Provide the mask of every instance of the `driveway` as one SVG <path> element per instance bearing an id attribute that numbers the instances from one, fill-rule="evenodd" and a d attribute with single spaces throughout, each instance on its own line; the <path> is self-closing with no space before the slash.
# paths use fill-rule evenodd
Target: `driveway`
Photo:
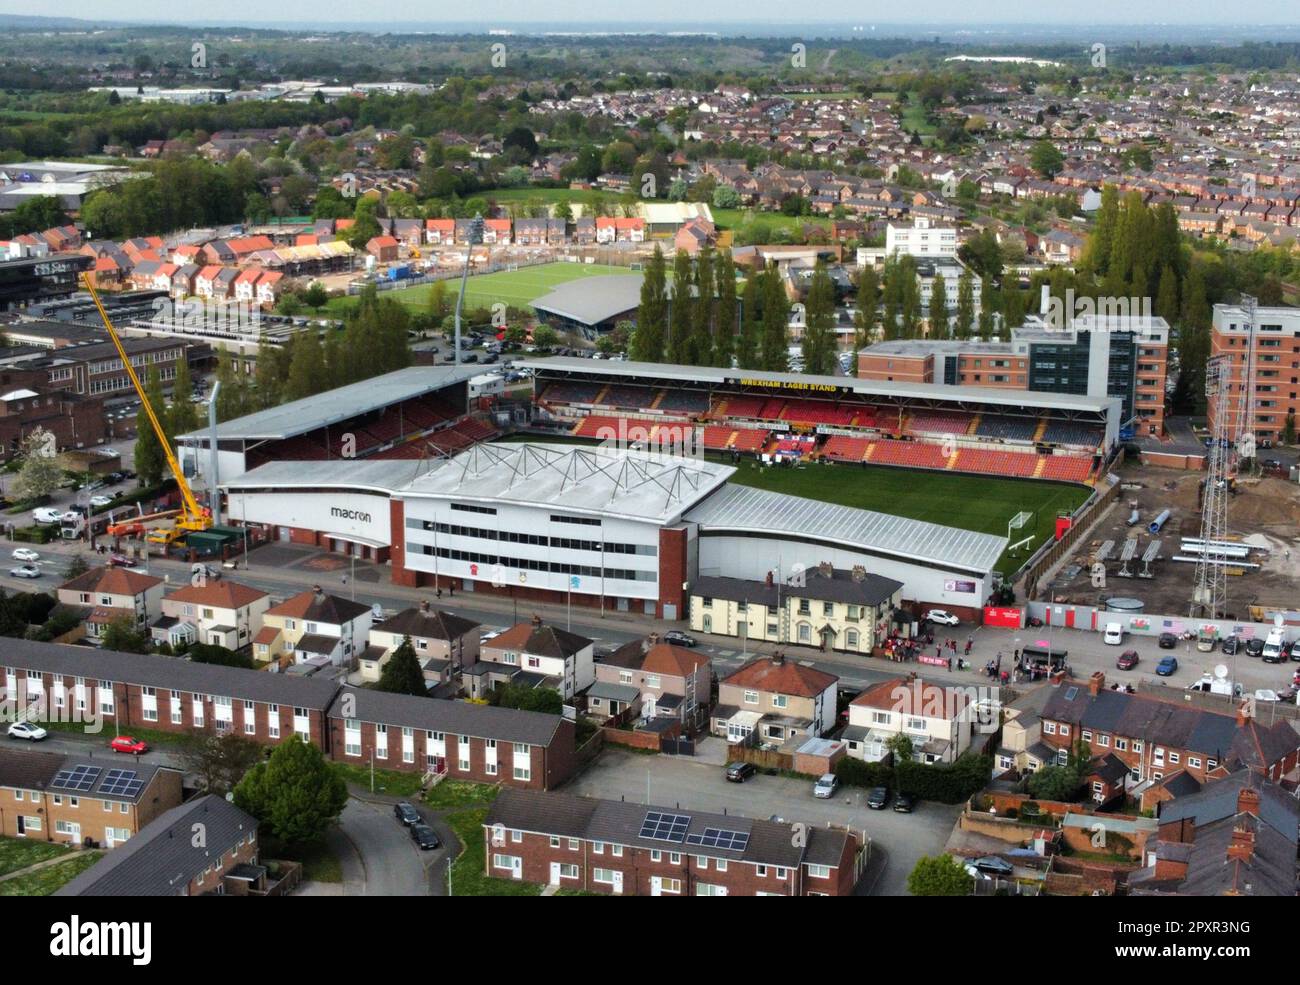
<path id="1" fill-rule="evenodd" d="M 764 819 L 775 815 L 790 822 L 847 824 L 884 850 L 886 861 L 881 872 L 872 871 L 874 895 L 906 895 L 906 879 L 919 857 L 942 852 L 961 808 L 923 801 L 912 815 L 867 809 L 864 789 L 842 788 L 833 800 L 814 799 L 810 780 L 760 775 L 742 784 L 727 783 L 720 767 L 688 758 L 640 755 L 609 747 L 567 789 L 574 793 L 691 810 L 703 810 Z"/>
<path id="2" fill-rule="evenodd" d="M 354 797 L 349 799 L 340 819 L 340 831 L 350 842 L 360 860 L 359 871 L 351 872 L 345 864 L 343 895 L 382 896 L 430 896 L 430 872 L 446 854 L 446 847 L 422 853 L 410 838 L 407 829 L 396 820 L 389 804 L 372 804 Z"/>

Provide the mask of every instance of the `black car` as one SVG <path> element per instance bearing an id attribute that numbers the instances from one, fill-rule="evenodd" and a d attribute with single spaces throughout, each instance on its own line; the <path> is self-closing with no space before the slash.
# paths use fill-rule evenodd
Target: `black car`
<path id="1" fill-rule="evenodd" d="M 725 773 L 727 781 L 731 782 L 742 783 L 757 773 L 756 767 L 752 763 L 746 762 L 734 762 L 727 765 Z"/>
<path id="2" fill-rule="evenodd" d="M 412 838 L 421 850 L 432 850 L 440 847 L 440 842 L 432 828 L 426 824 L 419 823 L 411 826 L 410 831 Z"/>
<path id="3" fill-rule="evenodd" d="M 1257 637 L 1246 640 L 1245 647 L 1245 652 L 1247 656 L 1254 658 L 1258 658 L 1262 656 L 1264 649 L 1264 640 Z"/>
<path id="4" fill-rule="evenodd" d="M 893 811 L 903 813 L 912 813 L 915 808 L 916 798 L 912 795 L 900 792 L 897 796 L 894 803 Z"/>
<path id="5" fill-rule="evenodd" d="M 399 802 L 394 807 L 394 812 L 395 816 L 403 825 L 410 826 L 422 823 L 421 818 L 418 812 L 410 803 L 404 802 Z"/>
<path id="6" fill-rule="evenodd" d="M 1176 635 L 1172 633 L 1165 632 L 1160 634 L 1158 640 L 1158 646 L 1162 649 L 1175 649 L 1178 643 L 1178 639 Z"/>
<path id="7" fill-rule="evenodd" d="M 665 633 L 663 637 L 664 641 L 671 644 L 688 648 L 693 648 L 698 644 L 696 639 L 682 632 L 676 630 L 672 630 Z"/>
<path id="8" fill-rule="evenodd" d="M 869 792 L 866 802 L 868 807 L 874 810 L 883 810 L 888 806 L 890 799 L 890 792 L 888 788 L 884 786 L 879 786 L 874 788 Z"/>
<path id="9" fill-rule="evenodd" d="M 1241 646 L 1240 639 L 1234 635 L 1229 635 L 1222 640 L 1221 648 L 1222 652 L 1227 655 L 1235 655 L 1239 650 Z"/>

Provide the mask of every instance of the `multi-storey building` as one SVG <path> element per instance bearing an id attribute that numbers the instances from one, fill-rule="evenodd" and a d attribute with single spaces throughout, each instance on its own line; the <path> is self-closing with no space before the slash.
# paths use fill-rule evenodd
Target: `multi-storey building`
<path id="1" fill-rule="evenodd" d="M 1253 326 L 1248 311 L 1240 305 L 1214 305 L 1210 355 L 1224 357 L 1228 362 L 1229 393 L 1225 410 L 1227 433 L 1232 436 L 1253 431 L 1256 443 L 1264 446 L 1282 440 L 1289 420 L 1294 431 L 1300 385 L 1300 309 L 1285 307 L 1256 307 Z M 1212 400 L 1207 407 L 1210 428 L 1219 426 L 1216 405 Z M 1253 416 L 1246 408 L 1253 403 Z M 1250 427 L 1242 428 L 1242 421 L 1248 422 Z"/>
<path id="2" fill-rule="evenodd" d="M 485 875 L 605 894 L 663 896 L 851 895 L 864 862 L 861 840 L 847 829 L 664 808 L 550 792 L 504 790 L 495 800 L 484 821 Z"/>

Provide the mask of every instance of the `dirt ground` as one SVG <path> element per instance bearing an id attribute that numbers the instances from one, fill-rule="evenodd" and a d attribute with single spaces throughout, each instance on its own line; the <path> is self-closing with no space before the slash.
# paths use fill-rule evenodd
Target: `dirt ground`
<path id="1" fill-rule="evenodd" d="M 1181 614 L 1189 611 L 1197 566 L 1170 560 L 1179 550 L 1181 536 L 1199 537 L 1198 485 L 1203 473 L 1139 467 L 1125 469 L 1121 474 L 1125 486 L 1114 506 L 1059 570 L 1052 587 L 1055 599 L 1082 604 L 1095 604 L 1100 594 L 1142 598 L 1149 614 Z M 1277 478 L 1242 479 L 1228 502 L 1227 521 L 1228 537 L 1255 548 L 1249 560 L 1262 566 L 1259 570 L 1228 576 L 1229 614 L 1244 620 L 1250 605 L 1287 609 L 1300 608 L 1300 485 Z M 1090 564 L 1104 541 L 1114 540 L 1104 590 L 1093 587 Z M 1140 559 L 1152 540 L 1161 540 L 1160 558 L 1151 564 L 1152 578 L 1135 577 L 1144 568 Z M 1118 558 L 1127 538 L 1137 538 L 1137 553 L 1127 567 L 1134 577 L 1121 577 Z M 1158 535 L 1151 535 L 1146 526 L 1166 507 L 1173 513 Z M 1140 522 L 1130 527 L 1127 523 L 1133 508 L 1140 512 Z"/>

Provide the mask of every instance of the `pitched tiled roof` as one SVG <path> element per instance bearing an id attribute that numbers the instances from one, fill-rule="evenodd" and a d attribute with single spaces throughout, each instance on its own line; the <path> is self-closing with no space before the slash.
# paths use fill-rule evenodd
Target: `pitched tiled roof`
<path id="1" fill-rule="evenodd" d="M 591 645 L 593 641 L 585 637 L 548 625 L 535 626 L 531 623 L 518 623 L 484 645 L 484 649 L 515 649 L 526 653 L 558 658 L 566 658 Z"/>
<path id="2" fill-rule="evenodd" d="M 115 848 L 94 865 L 63 886 L 56 895 L 64 896 L 176 896 L 198 875 L 235 847 L 243 837 L 257 835 L 257 822 L 252 816 L 217 795 L 208 794 L 164 812 L 122 845 Z M 193 830 L 196 824 L 202 824 L 205 837 L 197 848 Z"/>
<path id="3" fill-rule="evenodd" d="M 96 593 L 128 595 L 136 595 L 162 583 L 162 579 L 120 567 L 107 566 L 92 569 L 62 584 L 59 590 Z"/>
<path id="4" fill-rule="evenodd" d="M 449 641 L 457 639 L 477 629 L 480 623 L 437 609 L 424 610 L 419 607 L 413 607 L 396 614 L 373 628 L 378 631 L 403 635 L 415 638 L 425 638 Z"/>
<path id="5" fill-rule="evenodd" d="M 741 686 L 767 692 L 813 698 L 838 682 L 837 676 L 784 659 L 779 662 L 772 658 L 762 657 L 750 662 L 722 680 L 722 684 Z"/>
<path id="6" fill-rule="evenodd" d="M 329 710 L 329 718 L 346 718 L 386 724 L 390 727 L 403 727 L 545 746 L 553 740 L 562 720 L 561 716 L 473 703 L 383 692 L 362 688 L 343 688 Z M 346 699 L 354 706 L 346 717 L 342 713 L 342 704 Z"/>
<path id="7" fill-rule="evenodd" d="M 369 611 L 370 607 L 361 603 L 331 595 L 307 590 L 267 610 L 267 615 L 296 618 L 335 625 L 342 625 Z"/>
<path id="8" fill-rule="evenodd" d="M 237 582 L 221 579 L 210 580 L 203 586 L 187 585 L 165 597 L 170 600 L 222 608 L 237 609 L 251 604 L 267 595 L 264 591 Z"/>

